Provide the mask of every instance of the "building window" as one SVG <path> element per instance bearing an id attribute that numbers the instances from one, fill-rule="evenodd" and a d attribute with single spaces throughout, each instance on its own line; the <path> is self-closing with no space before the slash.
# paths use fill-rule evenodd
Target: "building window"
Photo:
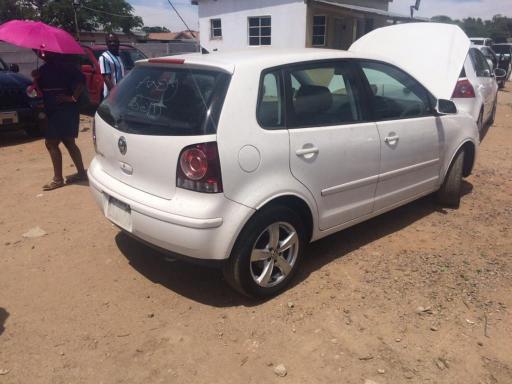
<path id="1" fill-rule="evenodd" d="M 221 39 L 222 37 L 222 26 L 221 19 L 212 19 L 210 20 L 211 28 L 211 39 Z"/>
<path id="2" fill-rule="evenodd" d="M 248 26 L 249 46 L 267 46 L 271 45 L 271 16 L 264 16 L 260 17 L 248 17 Z"/>
<path id="3" fill-rule="evenodd" d="M 313 19 L 313 26 L 312 45 L 315 46 L 325 46 L 326 44 L 326 30 L 327 32 L 326 25 L 326 16 L 314 16 Z"/>

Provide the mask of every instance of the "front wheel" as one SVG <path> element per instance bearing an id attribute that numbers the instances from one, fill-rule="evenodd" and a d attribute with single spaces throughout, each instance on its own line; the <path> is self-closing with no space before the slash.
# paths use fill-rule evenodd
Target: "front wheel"
<path id="1" fill-rule="evenodd" d="M 463 173 L 464 155 L 464 150 L 460 150 L 455 157 L 450 166 L 444 180 L 443 184 L 437 193 L 437 200 L 442 205 L 454 208 L 458 208 L 460 204 Z"/>
<path id="2" fill-rule="evenodd" d="M 285 289 L 295 275 L 301 260 L 306 238 L 304 226 L 299 216 L 290 208 L 283 206 L 272 206 L 257 212 L 253 218 L 248 222 L 237 239 L 229 260 L 224 269 L 224 275 L 227 281 L 238 291 L 248 296 L 264 298 L 273 296 Z"/>

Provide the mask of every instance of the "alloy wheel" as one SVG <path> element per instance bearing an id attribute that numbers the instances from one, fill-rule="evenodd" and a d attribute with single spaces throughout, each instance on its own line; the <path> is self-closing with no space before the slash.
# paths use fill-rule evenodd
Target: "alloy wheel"
<path id="1" fill-rule="evenodd" d="M 250 257 L 250 269 L 251 275 L 255 283 L 261 287 L 267 288 L 276 286 L 282 282 L 291 272 L 296 262 L 299 251 L 299 238 L 297 232 L 293 226 L 285 222 L 277 222 L 268 226 L 259 236 L 253 246 Z"/>

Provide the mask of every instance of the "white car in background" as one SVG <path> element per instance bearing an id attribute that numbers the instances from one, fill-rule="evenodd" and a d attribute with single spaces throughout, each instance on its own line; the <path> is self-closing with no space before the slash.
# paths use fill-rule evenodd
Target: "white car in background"
<path id="1" fill-rule="evenodd" d="M 456 103 L 458 109 L 471 115 L 477 124 L 481 136 L 486 126 L 490 126 L 494 123 L 497 105 L 498 89 L 497 76 L 506 76 L 505 70 L 499 69 L 492 70 L 488 62 L 482 52 L 477 47 L 470 47 L 461 73 L 452 96 L 452 100 Z"/>
<path id="2" fill-rule="evenodd" d="M 462 178 L 471 174 L 479 145 L 477 125 L 468 114 L 458 114 L 455 104 L 450 100 L 469 48 L 469 40 L 458 26 L 421 23 L 397 25 L 376 30 L 358 40 L 348 52 L 322 49 L 278 50 L 265 48 L 231 53 L 193 54 L 141 61 L 100 106 L 96 115 L 94 133 L 96 155 L 88 170 L 91 191 L 104 215 L 126 233 L 151 245 L 193 261 L 220 265 L 231 285 L 244 294 L 262 297 L 274 296 L 288 285 L 299 267 L 307 243 L 317 240 L 434 192 L 442 204 L 459 207 Z"/>
<path id="3" fill-rule="evenodd" d="M 480 46 L 487 46 L 491 47 L 493 45 L 493 41 L 491 38 L 477 37 L 471 37 L 470 40 L 472 44 Z"/>

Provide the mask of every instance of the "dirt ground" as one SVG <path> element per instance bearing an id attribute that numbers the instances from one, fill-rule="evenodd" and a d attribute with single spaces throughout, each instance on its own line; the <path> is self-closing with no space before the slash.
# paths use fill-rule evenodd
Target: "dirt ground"
<path id="1" fill-rule="evenodd" d="M 103 218 L 84 184 L 42 193 L 41 186 L 50 179 L 50 161 L 41 140 L 29 141 L 19 134 L 0 135 L 0 383 L 342 383 L 346 384 L 439 383 L 512 384 L 512 85 L 500 93 L 497 121 L 484 140 L 474 173 L 464 184 L 465 193 L 460 210 L 442 210 L 428 197 L 308 246 L 306 260 L 293 288 L 267 302 L 252 302 L 236 294 L 225 283 L 219 271 L 166 260 L 156 252 L 123 235 Z M 93 155 L 89 118 L 83 118 L 79 143 L 88 162 Z M 23 234 L 37 226 L 47 233 L 39 238 L 23 238 Z M 286 377 L 276 375 L 275 368 L 282 363 L 287 369 Z M 69 157 L 65 157 L 65 173 L 73 173 Z"/>

